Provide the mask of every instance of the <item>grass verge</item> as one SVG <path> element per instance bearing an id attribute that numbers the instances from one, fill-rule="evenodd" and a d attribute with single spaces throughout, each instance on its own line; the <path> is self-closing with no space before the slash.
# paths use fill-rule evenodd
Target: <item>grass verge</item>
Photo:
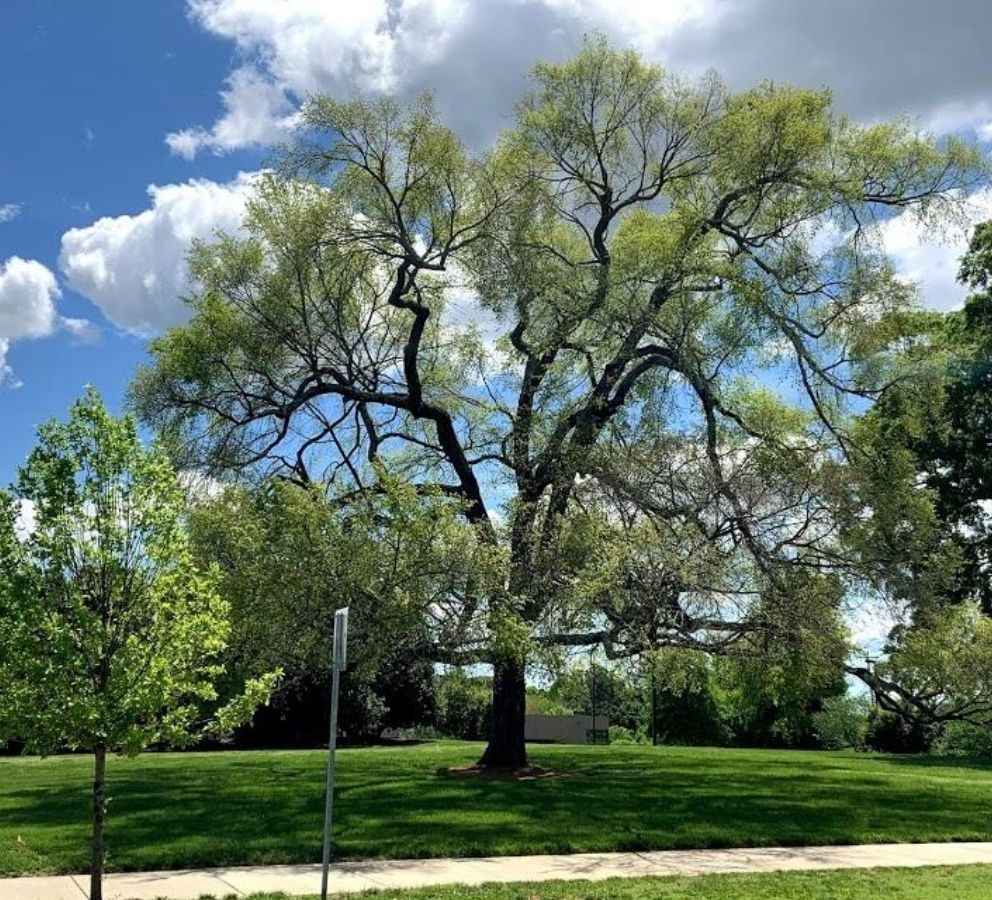
<path id="1" fill-rule="evenodd" d="M 593 883 L 577 881 L 467 887 L 461 886 L 400 891 L 374 892 L 349 896 L 369 900 L 882 900 L 987 900 L 992 882 L 992 865 L 907 869 L 886 869 L 700 876 L 696 877 L 616 879 Z M 259 894 L 248 900 L 290 900 L 285 894 Z"/>

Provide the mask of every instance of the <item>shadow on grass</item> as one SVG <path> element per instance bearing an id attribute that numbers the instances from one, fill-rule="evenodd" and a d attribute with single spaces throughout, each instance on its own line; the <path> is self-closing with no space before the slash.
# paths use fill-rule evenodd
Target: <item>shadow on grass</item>
<path id="1" fill-rule="evenodd" d="M 468 780 L 437 777 L 437 766 L 472 761 L 478 748 L 444 745 L 341 753 L 336 808 L 336 854 L 337 858 L 461 856 L 555 852 L 914 840 L 978 839 L 992 837 L 992 766 L 959 760 L 773 752 L 652 748 L 533 749 L 533 761 L 571 774 L 569 778 L 528 781 Z M 320 853 L 325 755 L 321 753 L 262 753 L 162 755 L 110 762 L 111 805 L 108 836 L 113 869 L 137 869 L 318 861 Z M 4 851 L 8 835 L 20 835 L 42 870 L 85 870 L 88 809 L 88 767 L 81 765 L 59 768 L 60 759 L 30 766 L 31 783 L 12 784 L 6 769 L 0 769 L 0 871 L 15 872 L 25 862 Z"/>

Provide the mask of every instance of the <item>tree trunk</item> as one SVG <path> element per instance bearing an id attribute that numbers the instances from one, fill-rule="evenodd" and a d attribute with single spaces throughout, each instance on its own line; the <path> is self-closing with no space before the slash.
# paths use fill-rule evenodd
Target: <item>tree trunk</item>
<path id="1" fill-rule="evenodd" d="M 94 750 L 94 760 L 95 758 L 92 804 L 91 876 L 90 883 L 90 900 L 103 900 L 102 887 L 104 860 L 104 829 L 107 802 L 106 793 L 106 748 L 98 745 Z"/>
<path id="2" fill-rule="evenodd" d="M 523 660 L 504 659 L 494 663 L 493 690 L 492 729 L 488 745 L 480 761 L 483 766 L 515 769 L 527 765 L 527 757 L 524 732 L 526 699 L 525 664 Z"/>

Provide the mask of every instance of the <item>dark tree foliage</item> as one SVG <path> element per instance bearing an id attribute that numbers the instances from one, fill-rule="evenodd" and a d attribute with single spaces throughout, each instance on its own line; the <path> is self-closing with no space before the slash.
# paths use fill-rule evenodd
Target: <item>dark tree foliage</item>
<path id="1" fill-rule="evenodd" d="M 339 714 L 340 740 L 345 745 L 369 744 L 378 741 L 384 729 L 401 729 L 434 724 L 437 713 L 432 666 L 426 661 L 394 656 L 378 663 L 377 670 L 370 679 L 361 672 L 345 674 L 342 679 Z M 233 736 L 234 746 L 256 748 L 321 747 L 327 744 L 330 707 L 330 673 L 311 672 L 288 678 L 270 705 L 257 712 L 251 723 L 239 729 Z"/>
<path id="2" fill-rule="evenodd" d="M 950 313 L 947 332 L 953 355 L 948 371 L 945 403 L 946 425 L 938 432 L 930 431 L 916 449 L 928 471 L 928 482 L 936 492 L 938 513 L 950 532 L 957 536 L 964 552 L 957 597 L 977 600 L 987 615 L 992 615 L 992 221 L 977 227 L 960 268 L 960 280 L 973 290 L 962 310 Z"/>
<path id="3" fill-rule="evenodd" d="M 992 221 L 977 226 L 960 268 L 959 280 L 972 290 L 962 308 L 943 314 L 932 313 L 920 323 L 923 339 L 906 350 L 908 377 L 890 388 L 865 418 L 866 456 L 860 463 L 878 487 L 877 494 L 888 489 L 894 514 L 879 516 L 871 526 L 878 556 L 890 555 L 906 576 L 891 582 L 895 594 L 917 606 L 966 601 L 978 602 L 985 614 L 992 615 L 992 414 Z M 910 489 L 900 493 L 896 485 L 900 478 Z"/>

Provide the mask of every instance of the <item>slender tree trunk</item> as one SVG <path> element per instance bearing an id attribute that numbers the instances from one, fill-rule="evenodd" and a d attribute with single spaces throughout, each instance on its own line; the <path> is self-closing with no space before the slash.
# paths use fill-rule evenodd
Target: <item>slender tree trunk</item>
<path id="1" fill-rule="evenodd" d="M 524 732 L 526 699 L 525 664 L 523 660 L 504 659 L 494 663 L 492 729 L 488 745 L 480 761 L 482 766 L 517 768 L 527 765 L 527 757 Z"/>
<path id="2" fill-rule="evenodd" d="M 99 744 L 94 750 L 94 774 L 92 804 L 91 878 L 90 883 L 90 900 L 103 900 L 102 887 L 104 860 L 104 829 L 107 803 L 106 792 L 106 748 Z"/>
<path id="3" fill-rule="evenodd" d="M 657 695 L 656 674 L 652 666 L 651 677 L 651 734 L 652 746 L 657 745 Z"/>

